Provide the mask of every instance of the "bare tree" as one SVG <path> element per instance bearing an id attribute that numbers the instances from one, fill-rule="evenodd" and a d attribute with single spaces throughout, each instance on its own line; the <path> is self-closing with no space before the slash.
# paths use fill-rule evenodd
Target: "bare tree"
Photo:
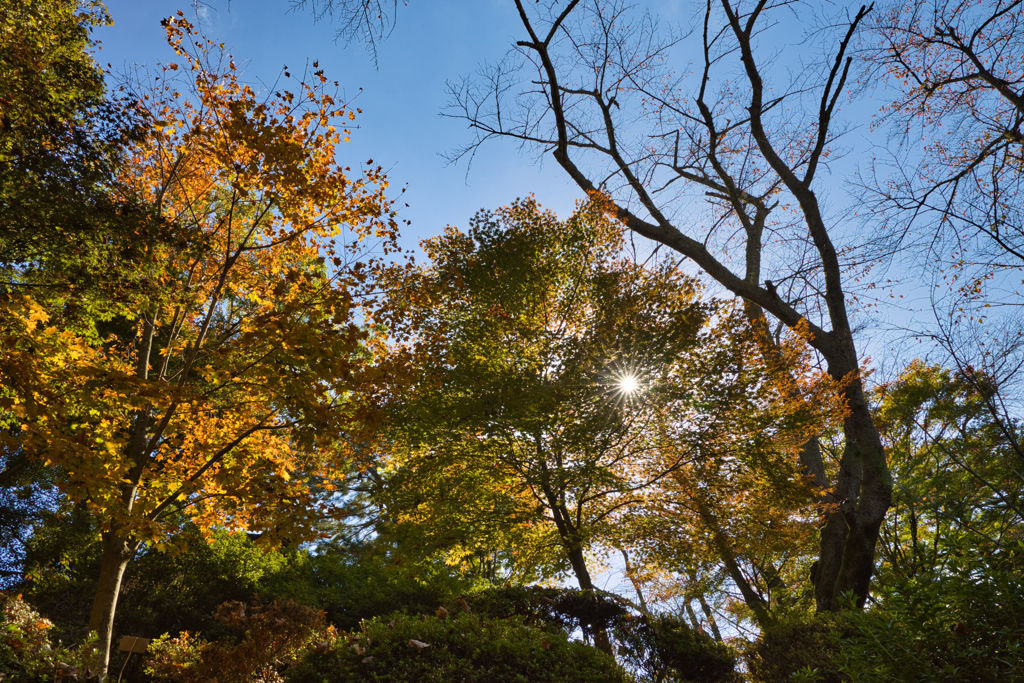
<path id="1" fill-rule="evenodd" d="M 798 4 L 785 0 L 708 0 L 693 34 L 660 40 L 658 21 L 617 0 L 574 0 L 534 3 L 515 0 L 526 36 L 506 58 L 479 77 L 453 85 L 454 113 L 476 130 L 476 138 L 455 157 L 472 156 L 480 144 L 493 138 L 509 138 L 548 152 L 584 192 L 605 196 L 608 209 L 635 232 L 683 255 L 730 292 L 746 300 L 748 316 L 762 331 L 765 353 L 773 353 L 769 324 L 774 322 L 803 335 L 823 359 L 832 378 L 841 381 L 849 412 L 844 424 L 846 446 L 833 481 L 828 481 L 816 441 L 808 444 L 801 455 L 807 474 L 827 490 L 819 559 L 813 577 L 819 610 L 837 609 L 841 594 L 852 592 L 861 606 L 867 597 L 880 525 L 890 504 L 892 483 L 879 436 L 865 396 L 844 285 L 851 265 L 846 251 L 835 243 L 844 228 L 828 215 L 819 198 L 820 176 L 837 136 L 835 117 L 851 65 L 850 43 L 871 8 L 862 7 L 821 39 L 831 39 L 830 54 L 778 89 L 774 84 L 772 41 L 788 38 L 778 16 L 792 18 Z M 696 58 L 679 76 L 670 65 L 676 49 L 694 43 Z"/>

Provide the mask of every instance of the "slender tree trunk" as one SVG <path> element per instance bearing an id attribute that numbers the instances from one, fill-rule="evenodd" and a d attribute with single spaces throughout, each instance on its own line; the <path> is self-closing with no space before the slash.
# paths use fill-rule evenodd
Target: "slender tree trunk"
<path id="1" fill-rule="evenodd" d="M 597 596 L 586 562 L 582 540 L 580 536 L 578 519 L 574 521 L 558 491 L 551 486 L 544 458 L 541 456 L 540 462 L 543 475 L 540 485 L 560 538 L 560 540 L 582 591 L 589 591 L 596 604 Z M 610 655 L 615 656 L 604 624 L 592 624 L 594 631 L 594 642 L 596 647 Z M 541 438 L 535 437 L 539 453 L 542 452 Z"/>
<path id="2" fill-rule="evenodd" d="M 754 614 L 759 627 L 763 630 L 776 623 L 763 599 L 756 592 L 742 573 L 736 560 L 731 541 L 725 535 L 712 511 L 705 501 L 696 498 L 692 501 L 696 504 L 701 519 L 711 532 L 713 543 L 728 574 L 739 590 L 743 597 L 746 604 Z"/>
<path id="3" fill-rule="evenodd" d="M 724 644 L 724 640 L 718 627 L 712 610 L 702 594 L 698 594 L 697 597 L 698 601 L 707 620 L 709 626 L 716 641 Z"/>
<path id="4" fill-rule="evenodd" d="M 579 543 L 566 543 L 566 549 L 570 564 L 576 577 L 581 590 L 588 591 L 594 591 L 594 586 L 589 571 L 586 565 L 585 558 Z"/>
<path id="5" fill-rule="evenodd" d="M 713 611 L 705 599 L 703 590 L 695 590 L 692 594 L 697 600 L 708 622 L 708 624 L 716 641 L 721 642 L 725 642 L 716 623 Z M 693 586 L 699 585 L 696 571 L 689 567 L 686 567 L 686 572 Z M 685 603 L 692 619 L 697 623 L 696 618 L 693 612 L 689 597 Z"/>
<path id="6" fill-rule="evenodd" d="M 593 599 L 597 602 L 597 594 L 590 574 L 586 564 L 582 546 L 576 538 L 563 539 L 570 562 L 581 590 L 589 592 Z M 595 623 L 591 625 L 594 630 L 594 643 L 597 648 L 610 655 L 614 656 L 614 652 L 604 623 Z"/>
<path id="7" fill-rule="evenodd" d="M 116 533 L 107 531 L 102 533 L 102 558 L 100 575 L 89 621 L 89 630 L 95 632 L 99 639 L 96 652 L 95 667 L 101 679 L 106 675 L 113 636 L 114 618 L 124 572 L 138 547 L 138 543 L 122 537 Z"/>
<path id="8" fill-rule="evenodd" d="M 586 563 L 582 545 L 577 528 L 573 523 L 567 510 L 550 491 L 546 493 L 561 541 L 581 590 L 588 592 L 596 602 L 597 596 L 593 582 Z M 594 643 L 597 648 L 610 655 L 615 656 L 604 624 L 596 623 L 592 625 L 594 632 Z"/>
<path id="9" fill-rule="evenodd" d="M 112 528 L 101 533 L 102 560 L 100 573 L 89 622 L 89 630 L 97 634 L 98 640 L 95 665 L 101 679 L 106 675 L 109 663 L 116 609 L 124 572 L 141 543 L 122 533 L 118 526 L 112 524 Z M 135 463 L 129 475 L 129 482 L 122 487 L 121 496 L 125 512 L 132 515 L 138 486 L 147 461 L 145 452 L 152 418 L 150 407 L 138 411 L 132 424 L 132 434 L 127 447 L 127 457 Z M 143 329 L 136 366 L 136 376 L 143 380 L 148 379 L 150 358 L 155 334 L 156 311 L 147 316 L 142 316 Z"/>
<path id="10" fill-rule="evenodd" d="M 631 583 L 637 595 L 638 604 L 642 612 L 645 616 L 649 616 L 649 610 L 643 592 L 641 583 L 635 574 L 633 566 L 631 564 L 628 551 L 621 547 L 619 552 L 623 555 L 626 576 Z"/>
<path id="11" fill-rule="evenodd" d="M 690 600 L 686 600 L 684 605 L 685 611 L 690 620 L 693 629 L 698 631 L 702 630 L 701 624 L 694 611 Z"/>

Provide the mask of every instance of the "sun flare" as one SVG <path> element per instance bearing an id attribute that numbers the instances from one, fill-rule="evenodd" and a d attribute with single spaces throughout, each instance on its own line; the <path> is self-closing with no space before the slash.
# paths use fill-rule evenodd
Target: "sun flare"
<path id="1" fill-rule="evenodd" d="M 622 393 L 627 394 L 633 394 L 638 388 L 638 383 L 636 377 L 632 375 L 624 375 L 619 381 L 619 386 Z"/>

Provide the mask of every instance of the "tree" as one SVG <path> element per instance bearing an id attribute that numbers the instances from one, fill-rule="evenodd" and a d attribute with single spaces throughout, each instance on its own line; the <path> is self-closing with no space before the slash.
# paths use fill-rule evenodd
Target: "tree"
<path id="1" fill-rule="evenodd" d="M 96 288 L 117 278 L 117 266 L 134 255 L 128 237 L 146 217 L 144 207 L 133 207 L 109 192 L 122 147 L 142 133 L 138 108 L 106 95 L 102 72 L 91 55 L 90 29 L 111 22 L 102 3 L 71 0 L 42 0 L 9 7 L 0 23 L 0 101 L 3 109 L 0 138 L 0 291 L 31 290 L 36 296 L 62 294 L 69 287 Z M 25 277 L 27 273 L 40 268 L 50 268 L 45 288 Z"/>
<path id="2" fill-rule="evenodd" d="M 911 363 L 897 379 L 878 388 L 875 393 L 879 420 L 897 482 L 892 513 L 882 529 L 882 574 L 894 582 L 951 571 L 973 557 L 985 563 L 998 563 L 1013 554 L 1024 514 L 1021 498 L 1024 460 L 1012 437 L 1020 432 L 1019 424 L 1010 424 L 1011 435 L 987 408 L 985 394 L 978 389 L 978 379 L 918 361 Z M 988 392 L 996 388 L 990 382 Z"/>
<path id="3" fill-rule="evenodd" d="M 392 248 L 397 228 L 383 193 L 387 179 L 371 164 L 361 176 L 335 164 L 335 151 L 355 113 L 329 96 L 327 78 L 318 70 L 294 94 L 283 90 L 263 99 L 240 81 L 230 57 L 216 58 L 216 45 L 200 41 L 180 15 L 166 22 L 169 39 L 182 63 L 165 65 L 152 92 L 138 98 L 150 131 L 127 150 L 111 193 L 149 207 L 150 219 L 134 237 L 141 253 L 126 275 L 137 287 L 115 291 L 92 310 L 95 324 L 91 334 L 60 325 L 59 309 L 86 303 L 71 295 L 54 301 L 9 294 L 2 303 L 0 372 L 6 392 L 0 407 L 21 421 L 20 432 L 4 440 L 65 473 L 60 488 L 70 500 L 84 506 L 100 523 L 102 562 L 89 628 L 100 633 L 99 669 L 106 670 L 119 586 L 126 566 L 142 543 L 173 550 L 179 520 L 190 520 L 200 528 L 248 529 L 271 543 L 309 539 L 315 520 L 331 511 L 320 495 L 358 437 L 360 402 L 354 398 L 370 356 L 363 346 L 367 333 L 353 322 L 359 287 L 374 265 L 363 258 L 363 237 Z"/>
<path id="4" fill-rule="evenodd" d="M 467 235 L 453 229 L 423 244 L 432 263 L 410 270 L 396 269 L 389 287 L 400 301 L 386 308 L 404 314 L 405 320 L 390 319 L 392 333 L 407 342 L 395 350 L 413 384 L 394 396 L 395 441 L 412 449 L 399 457 L 420 463 L 411 470 L 417 479 L 438 468 L 449 478 L 449 488 L 491 489 L 490 501 L 511 506 L 495 512 L 532 524 L 540 505 L 583 589 L 594 588 L 582 554 L 595 525 L 623 501 L 605 505 L 605 498 L 618 498 L 629 486 L 623 467 L 636 466 L 649 446 L 640 435 L 651 419 L 645 396 L 631 397 L 620 385 L 626 379 L 653 387 L 669 373 L 664 361 L 681 355 L 696 343 L 709 307 L 696 300 L 693 282 L 674 273 L 669 263 L 646 269 L 632 264 L 621 255 L 621 234 L 593 205 L 582 207 L 565 222 L 526 199 L 492 213 L 477 214 Z M 419 504 L 443 508 L 444 494 Z M 489 469 L 489 473 L 474 484 L 470 479 Z M 636 308 L 647 300 L 650 310 Z"/>
<path id="5" fill-rule="evenodd" d="M 783 339 L 779 347 L 783 362 L 777 366 L 766 365 L 757 337 L 742 315 L 736 315 L 719 326 L 719 342 L 704 349 L 703 365 L 717 369 L 715 374 L 706 373 L 664 408 L 667 419 L 657 426 L 672 433 L 663 443 L 657 467 L 671 467 L 646 493 L 643 503 L 628 511 L 630 536 L 621 540 L 641 550 L 642 565 L 683 576 L 654 576 L 663 589 L 679 582 L 685 596 L 709 584 L 717 589 L 719 605 L 742 618 L 751 618 L 763 632 L 775 625 L 780 612 L 798 602 L 813 554 L 814 527 L 820 513 L 800 464 L 800 451 L 809 438 L 838 429 L 845 413 L 834 382 L 817 369 L 802 338 Z M 799 378 L 799 399 L 794 400 L 793 377 Z"/>
<path id="6" fill-rule="evenodd" d="M 683 255 L 725 289 L 748 302 L 748 317 L 766 335 L 770 319 L 794 330 L 806 324 L 808 342 L 822 358 L 850 410 L 844 424 L 847 446 L 834 480 L 827 482 L 817 443 L 809 442 L 801 455 L 808 474 L 829 487 L 827 502 L 833 504 L 822 529 L 815 592 L 819 610 L 836 609 L 841 594 L 852 591 L 862 605 L 868 593 L 878 533 L 890 501 L 892 484 L 864 388 L 848 302 L 846 254 L 837 241 L 842 232 L 819 198 L 820 178 L 837 133 L 834 121 L 850 68 L 849 45 L 869 9 L 861 7 L 828 49 L 834 56 L 789 89 L 777 90 L 765 77 L 766 43 L 789 38 L 771 21 L 789 3 L 709 1 L 693 37 L 698 56 L 692 77 L 680 76 L 669 66 L 677 38 L 660 41 L 652 17 L 631 14 L 623 2 L 573 0 L 536 6 L 516 0 L 525 34 L 506 61 L 494 66 L 483 84 L 467 81 L 453 88 L 453 115 L 467 119 L 478 135 L 460 154 L 467 154 L 492 138 L 507 138 L 550 152 L 582 191 L 606 195 L 608 209 L 632 231 Z M 697 221 L 692 214 L 698 198 L 707 209 Z M 773 354 L 769 336 L 763 337 L 765 354 Z"/>
<path id="7" fill-rule="evenodd" d="M 424 530 L 420 534 L 454 550 L 452 562 L 476 550 L 512 545 L 512 563 L 527 572 L 540 566 L 543 576 L 569 568 L 584 591 L 595 588 L 585 553 L 600 538 L 609 537 L 622 509 L 639 501 L 639 493 L 673 466 L 643 468 L 659 447 L 651 426 L 664 396 L 679 393 L 708 366 L 697 361 L 697 349 L 720 330 L 705 325 L 713 306 L 699 302 L 695 285 L 666 262 L 639 267 L 621 254 L 621 229 L 594 204 L 585 205 L 564 222 L 527 200 L 475 218 L 467 235 L 450 228 L 444 236 L 424 242 L 430 265 L 397 269 L 390 287 L 399 301 L 386 307 L 406 315 L 406 322 L 391 321 L 390 330 L 406 342 L 395 350 L 411 383 L 393 392 L 389 436 L 383 445 L 388 476 L 384 494 L 397 518 Z M 625 383 L 640 385 L 634 395 Z"/>
<path id="8" fill-rule="evenodd" d="M 97 291 L 133 285 L 120 277 L 122 263 L 131 259 L 136 250 L 128 237 L 146 216 L 143 209 L 118 202 L 103 188 L 111 186 L 120 146 L 140 133 L 135 109 L 105 97 L 102 71 L 91 57 L 90 29 L 110 22 L 102 3 L 70 0 L 42 0 L 6 8 L 0 24 L 0 298 L 19 293 L 31 294 L 36 300 L 60 301 L 74 287 L 80 304 L 73 307 L 56 303 L 50 310 L 58 312 L 64 325 L 77 329 L 93 323 L 86 304 Z M 4 448 L 0 481 L 6 499 L 38 500 L 49 474 L 20 447 Z M 18 431 L 18 421 L 9 413 L 0 412 L 1 428 Z M 24 504 L 6 509 L 26 511 Z M 10 529 L 17 536 L 27 527 Z"/>

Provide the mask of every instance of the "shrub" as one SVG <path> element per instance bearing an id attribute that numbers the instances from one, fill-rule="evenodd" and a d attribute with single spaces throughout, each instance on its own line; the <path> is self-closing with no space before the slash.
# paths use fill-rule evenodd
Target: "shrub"
<path id="1" fill-rule="evenodd" d="M 736 654 L 733 649 L 696 630 L 670 615 L 648 617 L 633 615 L 620 603 L 606 597 L 579 590 L 531 586 L 492 588 L 463 596 L 446 604 L 446 608 L 453 613 L 468 609 L 477 614 L 492 618 L 519 618 L 532 626 L 552 630 L 559 630 L 570 636 L 579 630 L 589 639 L 597 629 L 606 629 L 619 646 L 618 653 L 627 664 L 647 679 L 654 681 L 698 681 L 712 683 L 739 680 L 735 672 Z"/>
<path id="2" fill-rule="evenodd" d="M 467 594 L 446 603 L 446 608 L 452 613 L 468 608 L 474 613 L 494 619 L 521 617 L 532 625 L 557 627 L 572 635 L 578 628 L 589 639 L 596 630 L 603 630 L 613 626 L 620 619 L 628 615 L 628 611 L 620 604 L 604 597 L 580 590 L 527 586 L 515 587 L 489 588 L 478 592 Z"/>
<path id="3" fill-rule="evenodd" d="M 626 683 L 629 678 L 611 657 L 591 647 L 569 640 L 565 633 L 532 627 L 517 619 L 489 619 L 465 612 L 448 615 L 439 609 L 440 615 L 415 617 L 404 615 L 377 618 L 363 623 L 358 633 L 337 640 L 328 651 L 310 656 L 287 676 L 288 683 L 435 683 L 574 683 L 593 682 Z"/>
<path id="4" fill-rule="evenodd" d="M 322 612 L 288 601 L 276 601 L 268 607 L 248 608 L 243 602 L 223 602 L 216 617 L 226 628 L 236 631 L 236 638 L 227 638 L 211 643 L 186 632 L 173 639 L 165 634 L 150 644 L 151 657 L 146 672 L 156 680 L 178 683 L 201 683 L 215 680 L 219 683 L 276 683 L 282 681 L 281 672 L 298 661 L 316 646 L 325 650 L 334 637 L 332 628 L 326 626 Z"/>
<path id="5" fill-rule="evenodd" d="M 729 646 L 716 641 L 710 636 L 689 626 L 673 615 L 658 615 L 620 620 L 614 633 L 620 644 L 619 654 L 648 679 L 654 681 L 686 681 L 698 683 L 723 683 L 741 680 L 735 671 L 736 653 Z"/>
<path id="6" fill-rule="evenodd" d="M 314 555 L 302 552 L 284 569 L 266 577 L 260 583 L 260 593 L 275 598 L 288 598 L 325 610 L 328 622 L 343 630 L 357 629 L 362 620 L 397 612 L 416 614 L 432 611 L 439 605 L 469 588 L 469 582 L 448 572 L 448 567 L 410 562 L 399 564 L 382 554 L 373 553 L 370 549 L 327 548 Z"/>
<path id="7" fill-rule="evenodd" d="M 41 616 L 19 596 L 0 592 L 0 679 L 27 683 L 86 680 L 90 675 L 87 663 L 93 642 L 88 640 L 82 648 L 74 651 L 51 645 L 49 633 L 54 624 Z"/>
<path id="8" fill-rule="evenodd" d="M 955 682 L 993 683 L 1014 680 L 1024 671 L 1024 583 L 1015 572 L 989 570 L 982 574 L 950 573 L 939 576 L 922 576 L 896 583 L 882 590 L 878 607 L 850 615 L 850 629 L 843 639 L 841 652 L 842 670 L 856 681 Z"/>
<path id="9" fill-rule="evenodd" d="M 790 683 L 796 680 L 815 681 L 821 683 L 839 683 L 846 680 L 839 672 L 837 659 L 839 654 L 840 640 L 835 630 L 836 624 L 833 617 L 823 616 L 811 619 L 781 622 L 763 633 L 745 652 L 750 681 L 754 683 Z"/>

